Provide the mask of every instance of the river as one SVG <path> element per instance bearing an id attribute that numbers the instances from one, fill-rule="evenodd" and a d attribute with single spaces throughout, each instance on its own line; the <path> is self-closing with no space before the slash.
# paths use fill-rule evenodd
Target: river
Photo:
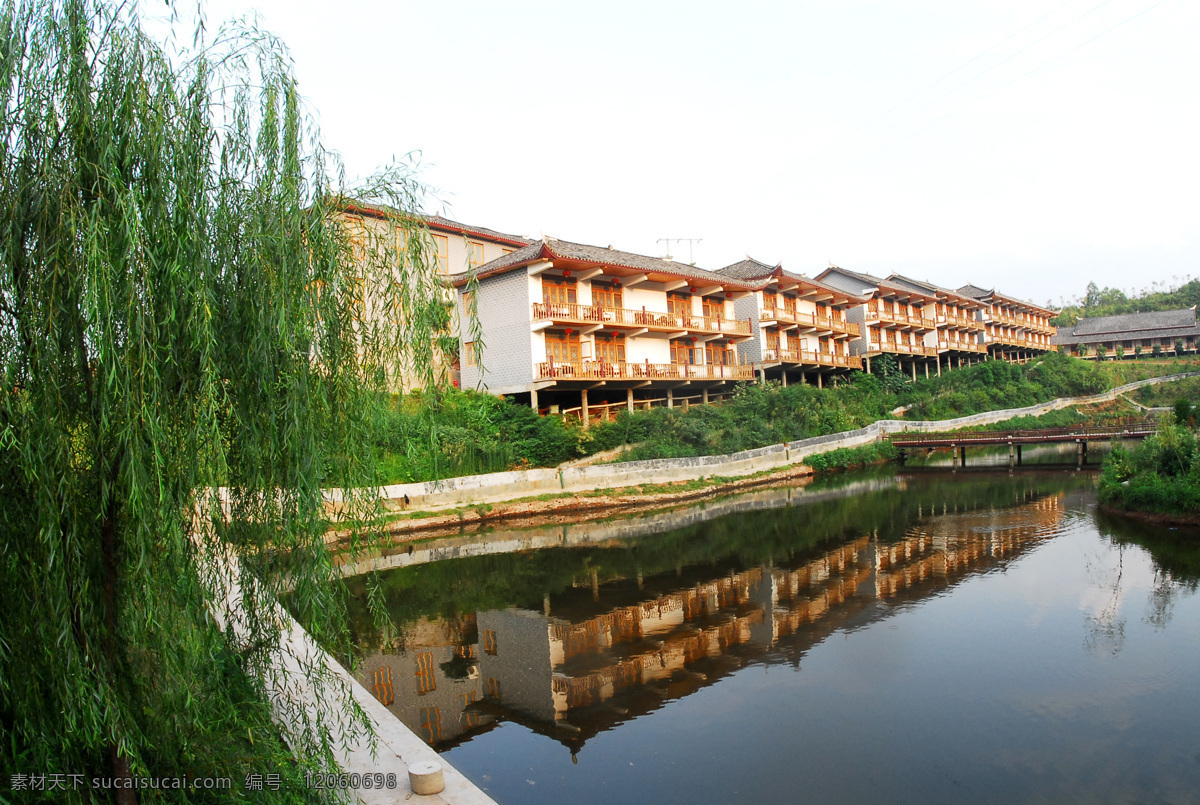
<path id="1" fill-rule="evenodd" d="M 1053 452 L 1032 455 L 1016 470 L 987 461 L 950 471 L 933 457 L 922 466 L 886 467 L 625 519 L 451 537 L 395 550 L 348 567 L 354 640 L 363 658 L 355 675 L 399 718 L 500 803 L 731 802 L 1197 802 L 1200 796 L 1200 534 L 1139 526 L 1096 513 L 1093 472 L 1054 462 Z"/>

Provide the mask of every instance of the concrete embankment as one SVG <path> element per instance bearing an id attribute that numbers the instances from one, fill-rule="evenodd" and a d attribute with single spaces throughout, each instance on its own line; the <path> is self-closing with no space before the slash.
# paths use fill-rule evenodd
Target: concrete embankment
<path id="1" fill-rule="evenodd" d="M 943 431 L 985 425 L 1025 416 L 1036 416 L 1075 405 L 1108 401 L 1142 386 L 1200 376 L 1200 371 L 1140 380 L 1097 395 L 1058 399 L 1029 407 L 988 412 L 948 420 L 928 421 L 882 420 L 857 430 L 783 443 L 726 455 L 636 461 L 587 466 L 568 466 L 486 474 L 419 483 L 388 485 L 380 493 L 385 506 L 393 511 L 416 510 L 428 512 L 497 503 L 546 494 L 589 492 L 598 489 L 616 489 L 645 484 L 671 484 L 716 476 L 731 478 L 802 464 L 806 458 L 819 453 L 869 444 L 893 433 Z M 327 505 L 335 511 L 343 500 L 338 490 L 326 491 Z"/>

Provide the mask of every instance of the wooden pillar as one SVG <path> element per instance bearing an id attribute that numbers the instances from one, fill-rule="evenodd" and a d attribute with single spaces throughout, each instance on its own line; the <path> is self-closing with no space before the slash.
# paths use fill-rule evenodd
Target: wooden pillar
<path id="1" fill-rule="evenodd" d="M 707 405 L 709 402 L 708 388 L 707 387 L 702 390 L 702 402 Z"/>
<path id="2" fill-rule="evenodd" d="M 782 387 L 787 388 L 787 380 L 786 371 L 781 369 Z"/>
<path id="3" fill-rule="evenodd" d="M 1017 466 L 1020 466 L 1022 461 L 1022 445 L 1018 444 L 1016 447 L 1016 462 Z"/>
<path id="4" fill-rule="evenodd" d="M 870 357 L 865 357 L 866 372 L 869 374 L 871 371 L 871 361 Z"/>
<path id="5" fill-rule="evenodd" d="M 582 427 L 586 430 L 589 426 L 589 420 L 590 418 L 588 402 L 588 392 L 586 388 L 581 391 L 581 417 Z"/>
<path id="6" fill-rule="evenodd" d="M 912 381 L 915 382 L 917 378 L 916 369 L 916 361 L 914 360 L 911 366 L 911 371 Z"/>
<path id="7" fill-rule="evenodd" d="M 937 363 L 937 374 L 940 378 L 942 374 L 942 368 L 940 356 L 939 355 Z"/>
<path id="8" fill-rule="evenodd" d="M 681 402 L 682 412 L 687 413 L 689 409 L 689 400 L 685 397 Z"/>
<path id="9" fill-rule="evenodd" d="M 930 376 L 928 362 L 926 361 L 924 365 L 925 377 L 927 380 Z"/>
<path id="10" fill-rule="evenodd" d="M 817 374 L 817 382 L 818 388 L 823 388 L 823 374 L 819 372 Z"/>
<path id="11" fill-rule="evenodd" d="M 535 389 L 531 389 L 530 394 L 530 404 L 532 409 L 536 412 L 539 410 L 538 401 L 538 391 Z"/>
<path id="12" fill-rule="evenodd" d="M 668 387 L 667 392 L 667 408 L 674 408 L 674 402 L 673 389 Z"/>
<path id="13" fill-rule="evenodd" d="M 632 389 L 627 389 L 627 410 L 632 413 L 634 410 L 634 395 Z"/>

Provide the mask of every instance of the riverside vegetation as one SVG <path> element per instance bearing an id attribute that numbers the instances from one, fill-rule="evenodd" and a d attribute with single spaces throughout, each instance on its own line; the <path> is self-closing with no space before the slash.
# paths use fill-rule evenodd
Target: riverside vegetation
<path id="1" fill-rule="evenodd" d="M 853 373 L 847 383 L 823 389 L 808 385 L 749 384 L 739 387 L 728 402 L 714 405 L 627 411 L 586 431 L 557 417 L 540 417 L 526 406 L 478 392 L 449 391 L 436 395 L 411 394 L 399 399 L 378 419 L 376 431 L 377 465 L 383 482 L 411 482 L 528 467 L 546 467 L 624 445 L 636 446 L 619 458 L 629 460 L 725 454 L 782 442 L 852 430 L 892 416 L 891 411 L 908 405 L 904 418 L 938 420 L 1005 408 L 1022 407 L 1062 397 L 1094 394 L 1135 379 L 1196 369 L 1197 361 L 1181 359 L 1117 363 L 1088 361 L 1050 352 L 1024 366 L 993 360 L 914 382 L 888 357 L 874 360 L 875 374 Z M 809 460 L 810 465 L 842 466 L 889 457 L 882 454 L 867 456 L 856 453 Z M 1079 414 L 1063 413 L 1049 419 L 1027 422 L 1024 427 L 1066 425 L 1080 421 Z"/>
<path id="2" fill-rule="evenodd" d="M 1116 445 L 1103 466 L 1098 495 L 1101 503 L 1115 509 L 1150 513 L 1200 524 L 1200 457 L 1194 432 L 1197 422 L 1197 408 L 1189 400 L 1181 398 L 1175 403 L 1172 422 L 1161 427 L 1156 433 L 1131 450 Z"/>

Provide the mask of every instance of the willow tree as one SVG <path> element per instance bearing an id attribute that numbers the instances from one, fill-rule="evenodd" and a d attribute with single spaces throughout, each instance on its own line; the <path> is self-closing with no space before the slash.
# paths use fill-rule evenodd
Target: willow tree
<path id="1" fill-rule="evenodd" d="M 303 792 L 298 769 L 329 761 L 329 734 L 320 722 L 291 748 L 279 739 L 257 676 L 272 672 L 262 652 L 276 641 L 270 604 L 286 585 L 294 609 L 320 640 L 337 641 L 343 607 L 330 587 L 322 488 L 369 489 L 372 462 L 364 447 L 373 410 L 404 363 L 422 370 L 446 314 L 416 210 L 422 189 L 401 166 L 386 169 L 357 193 L 346 190 L 299 99 L 283 48 L 269 37 L 247 29 L 226 30 L 188 56 L 169 55 L 144 32 L 135 13 L 88 0 L 5 2 L 0 27 L 0 358 L 0 744 L 1 792 L 20 774 L 109 776 L 232 775 L 237 796 L 245 773 L 284 774 L 285 785 L 259 793 L 294 802 Z M 249 630 L 237 636 L 219 630 L 207 606 L 224 581 L 212 571 L 231 548 L 240 554 Z M 336 214 L 354 200 L 391 210 L 391 234 L 363 249 Z M 66 788 L 43 793 L 49 801 L 90 800 L 96 793 L 65 777 Z M 360 524 L 372 517 L 370 495 L 348 492 L 347 515 Z"/>

